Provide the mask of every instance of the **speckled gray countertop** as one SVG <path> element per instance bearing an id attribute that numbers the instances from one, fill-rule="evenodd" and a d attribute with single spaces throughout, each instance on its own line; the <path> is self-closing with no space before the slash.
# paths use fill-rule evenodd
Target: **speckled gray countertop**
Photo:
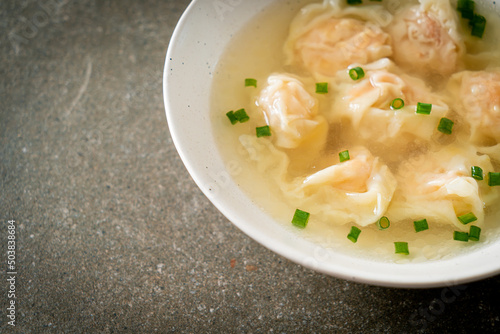
<path id="1" fill-rule="evenodd" d="M 0 265 L 0 333 L 148 333 L 152 332 L 283 333 L 396 333 L 425 331 L 431 333 L 491 333 L 500 331 L 500 276 L 458 287 L 421 290 L 391 289 L 352 283 L 313 272 L 272 253 L 247 237 L 222 216 L 197 188 L 184 167 L 171 141 L 164 112 L 161 84 L 164 59 L 169 40 L 176 23 L 189 1 L 159 0 L 134 1 L 2 0 L 0 4 Z M 16 227 L 15 326 L 9 325 L 10 285 L 7 272 L 9 224 Z"/>

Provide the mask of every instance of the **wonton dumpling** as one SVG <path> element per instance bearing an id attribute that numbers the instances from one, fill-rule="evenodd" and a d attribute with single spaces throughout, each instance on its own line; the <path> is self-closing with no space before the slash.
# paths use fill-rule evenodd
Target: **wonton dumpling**
<path id="1" fill-rule="evenodd" d="M 382 59 L 371 64 L 363 66 L 365 73 L 365 78 L 354 82 L 348 75 L 347 71 L 338 73 L 336 80 L 336 89 L 341 97 L 336 100 L 328 116 L 330 121 L 335 121 L 346 117 L 362 138 L 380 142 L 393 140 L 401 143 L 407 134 L 428 141 L 436 129 L 440 119 L 447 113 L 448 107 L 441 99 L 428 88 L 422 80 L 400 73 L 399 69 L 388 59 Z M 432 111 L 430 115 L 420 115 L 415 113 L 417 102 L 432 103 Z M 404 99 L 405 107 L 396 111 L 390 108 L 391 102 L 396 98 Z"/>
<path id="2" fill-rule="evenodd" d="M 276 146 L 284 148 L 296 148 L 300 146 L 313 146 L 317 149 L 322 147 L 325 142 L 328 129 L 327 123 L 324 117 L 318 114 L 318 102 L 304 87 L 301 81 L 294 77 L 284 74 L 276 74 L 269 76 L 266 87 L 261 91 L 259 96 L 256 101 L 257 106 L 263 111 L 267 124 L 270 126 Z"/>
<path id="3" fill-rule="evenodd" d="M 387 166 L 383 164 L 364 147 L 357 147 L 349 150 L 350 160 L 332 165 L 305 178 L 295 180 L 294 184 L 285 193 L 302 208 L 318 217 L 322 217 L 326 220 L 336 224 L 354 223 L 364 226 L 374 223 L 383 216 L 390 202 L 396 187 L 396 180 Z"/>
<path id="4" fill-rule="evenodd" d="M 455 96 L 455 100 L 459 102 L 456 109 L 471 126 L 471 138 L 475 143 L 488 145 L 500 143 L 500 69 L 474 72 L 468 71 L 461 72 L 453 76 L 449 83 L 448 87 Z"/>
<path id="5" fill-rule="evenodd" d="M 482 225 L 484 218 L 484 207 L 489 204 L 498 197 L 498 191 L 489 186 L 483 181 L 477 181 L 471 177 L 471 166 L 479 166 L 485 171 L 492 171 L 493 167 L 487 155 L 478 155 L 474 147 L 463 144 L 448 146 L 436 152 L 430 152 L 413 159 L 403 162 L 400 166 L 396 177 L 398 181 L 398 189 L 395 194 L 391 205 L 388 211 L 388 217 L 397 220 L 419 220 L 425 218 L 431 223 L 452 224 L 464 231 L 468 230 L 470 226 L 465 226 L 458 221 L 457 217 L 472 212 L 478 219 L 473 225 Z"/>
<path id="6" fill-rule="evenodd" d="M 341 8 L 339 1 L 326 1 L 321 5 L 310 5 L 303 9 L 292 24 L 289 36 L 285 46 L 285 52 L 289 64 L 298 64 L 313 73 L 331 77 L 338 71 L 346 68 L 353 63 L 365 64 L 392 55 L 390 36 L 380 28 L 389 22 L 392 16 L 380 6 L 367 6 L 363 8 L 354 8 L 350 5 L 346 8 Z M 315 19 L 309 19 L 311 15 Z"/>
<path id="7" fill-rule="evenodd" d="M 448 75 L 454 72 L 462 66 L 465 47 L 464 43 L 459 35 L 456 11 L 451 6 L 449 0 L 420 0 L 421 4 L 404 9 L 396 14 L 393 23 L 388 28 L 393 44 L 393 58 L 397 64 L 414 72 L 430 74 L 437 73 L 444 75 Z"/>

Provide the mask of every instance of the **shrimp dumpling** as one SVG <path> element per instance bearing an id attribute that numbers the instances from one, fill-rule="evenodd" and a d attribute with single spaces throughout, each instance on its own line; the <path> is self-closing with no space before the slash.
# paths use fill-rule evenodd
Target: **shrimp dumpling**
<path id="1" fill-rule="evenodd" d="M 500 143 L 500 69 L 495 70 L 471 72 L 473 71 L 466 71 L 458 73 L 451 78 L 448 87 L 454 96 L 457 102 L 457 112 L 471 125 L 471 138 L 473 142 L 483 145 L 494 145 Z"/>
<path id="2" fill-rule="evenodd" d="M 361 138 L 388 144 L 402 143 L 417 138 L 421 140 L 429 140 L 436 129 L 440 120 L 448 111 L 448 105 L 442 101 L 440 96 L 432 92 L 422 80 L 402 73 L 389 59 L 385 58 L 371 64 L 363 66 L 365 73 L 365 77 L 357 81 L 353 81 L 349 76 L 347 71 L 339 72 L 336 78 L 337 90 L 341 98 L 336 99 L 328 116 L 329 121 L 336 121 L 342 119 L 348 119 Z M 432 111 L 430 115 L 420 115 L 415 113 L 418 102 L 432 103 Z M 405 106 L 401 109 L 391 109 L 391 102 L 397 98 L 402 99 Z"/>
<path id="3" fill-rule="evenodd" d="M 344 2 L 336 0 L 326 0 L 321 4 L 312 4 L 302 9 L 300 13 L 293 21 L 290 30 L 284 49 L 288 65 L 292 64 L 306 70 L 316 76 L 332 76 L 338 71 L 346 68 L 353 63 L 367 64 L 384 57 L 392 56 L 391 38 L 382 28 L 390 23 L 392 15 L 380 5 L 374 5 L 363 7 L 346 6 Z"/>
<path id="4" fill-rule="evenodd" d="M 295 52 L 297 57 L 303 65 L 312 72 L 316 72 L 328 76 L 332 76 L 338 71 L 347 68 L 347 66 L 353 63 L 358 63 L 365 64 L 392 54 L 389 35 L 377 26 L 356 19 L 348 18 L 331 18 L 319 23 L 297 40 L 295 44 Z"/>
<path id="5" fill-rule="evenodd" d="M 448 0 L 421 0 L 419 5 L 404 8 L 401 12 L 396 14 L 393 23 L 387 29 L 392 38 L 393 46 L 393 58 L 398 65 L 417 73 L 431 74 L 435 73 L 446 76 L 451 74 L 463 66 L 463 59 L 465 52 L 465 45 L 459 34 L 456 11 L 452 8 Z"/>
<path id="6" fill-rule="evenodd" d="M 293 197 L 302 208 L 315 215 L 338 225 L 349 223 L 354 223 L 364 226 L 374 223 L 383 216 L 390 202 L 396 187 L 396 180 L 387 166 L 383 164 L 365 148 L 360 146 L 349 150 L 350 160 L 334 164 L 313 174 L 295 181 L 295 189 L 287 191 L 287 196 Z"/>
<path id="7" fill-rule="evenodd" d="M 425 218 L 430 222 L 444 224 L 450 224 L 464 231 L 468 230 L 469 226 L 465 226 L 458 221 L 457 217 L 471 212 L 478 218 L 474 225 L 482 225 L 484 220 L 484 207 L 492 203 L 498 196 L 498 190 L 488 186 L 485 182 L 476 180 L 471 177 L 470 170 L 471 166 L 478 166 L 487 171 L 493 169 L 490 159 L 487 155 L 478 155 L 474 147 L 461 144 L 448 146 L 438 151 L 430 152 L 404 162 L 400 166 L 396 175 L 398 182 L 398 187 L 388 212 L 388 217 L 397 220 L 417 220 Z"/>
<path id="8" fill-rule="evenodd" d="M 260 93 L 255 103 L 263 113 L 267 123 L 270 127 L 277 147 L 291 149 L 314 146 L 316 150 L 321 149 L 325 143 L 328 130 L 328 125 L 324 117 L 318 114 L 318 101 L 305 89 L 304 85 L 299 79 L 287 74 L 274 74 L 268 77 L 267 85 Z"/>

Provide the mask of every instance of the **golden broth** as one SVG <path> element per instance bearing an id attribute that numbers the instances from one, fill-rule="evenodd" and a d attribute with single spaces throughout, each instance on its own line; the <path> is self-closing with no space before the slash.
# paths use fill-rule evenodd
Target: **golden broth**
<path id="1" fill-rule="evenodd" d="M 291 21 L 303 6 L 319 1 L 300 0 L 298 1 L 278 1 L 253 20 L 240 32 L 236 35 L 218 64 L 213 77 L 211 115 L 214 133 L 221 151 L 227 162 L 228 171 L 241 188 L 248 194 L 249 198 L 287 228 L 294 230 L 303 237 L 334 251 L 348 252 L 376 259 L 402 262 L 409 261 L 423 261 L 453 256 L 463 250 L 475 249 L 499 238 L 500 212 L 488 209 L 486 222 L 482 227 L 481 241 L 464 243 L 453 240 L 451 236 L 456 227 L 449 225 L 432 225 L 430 229 L 416 234 L 412 221 L 393 222 L 388 230 L 379 231 L 374 224 L 362 228 L 362 235 L 355 244 L 345 238 L 353 224 L 335 225 L 311 215 L 307 229 L 299 230 L 289 224 L 296 208 L 287 201 L 273 179 L 258 172 L 254 163 L 248 157 L 252 149 L 245 149 L 237 138 L 244 134 L 255 134 L 255 127 L 265 125 L 266 121 L 254 102 L 256 96 L 262 88 L 271 73 L 294 72 L 293 68 L 284 66 L 283 44 L 287 37 Z M 382 156 L 389 168 L 394 171 L 399 161 L 423 152 L 427 149 L 426 145 L 413 145 L 388 150 L 383 145 L 361 141 L 356 133 L 344 130 L 349 127 L 341 122 L 330 126 L 328 141 L 324 156 L 328 153 L 335 154 L 344 146 L 362 143 L 376 156 Z M 499 16 L 490 11 L 479 8 L 479 12 L 488 19 L 487 28 L 483 40 L 464 37 L 469 55 L 475 55 L 486 51 L 495 52 L 492 46 L 500 46 L 499 34 L 492 34 L 500 30 Z M 295 164 L 296 168 L 289 171 L 292 175 L 310 174 L 323 168 L 329 163 L 330 158 L 320 158 L 305 164 Z M 225 115 L 227 111 L 245 108 L 251 120 L 243 124 L 231 125 Z M 405 257 L 394 255 L 394 241 L 407 241 L 410 246 L 410 255 Z M 483 57 L 469 56 L 466 65 L 468 69 L 475 70 L 484 67 Z M 244 87 L 244 78 L 256 78 L 258 83 L 257 89 L 253 87 Z M 321 114 L 328 104 L 326 97 L 316 96 L 319 101 Z M 301 156 L 290 156 L 291 160 L 297 162 L 302 160 Z M 464 30 L 468 23 L 463 22 Z M 434 83 L 430 86 L 441 86 Z M 497 164 L 494 169 L 500 170 Z"/>

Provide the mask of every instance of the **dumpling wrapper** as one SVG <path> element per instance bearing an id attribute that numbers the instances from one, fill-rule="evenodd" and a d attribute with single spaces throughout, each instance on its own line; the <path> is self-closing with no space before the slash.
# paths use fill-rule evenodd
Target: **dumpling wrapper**
<path id="1" fill-rule="evenodd" d="M 323 148 L 325 143 L 328 130 L 328 124 L 323 116 L 318 114 L 318 101 L 305 88 L 303 83 L 297 78 L 288 74 L 273 74 L 268 77 L 267 84 L 260 93 L 255 103 L 263 113 L 267 123 L 270 127 L 272 132 L 272 137 L 276 146 L 288 149 L 304 148 L 316 152 Z"/>
<path id="2" fill-rule="evenodd" d="M 359 7 L 347 6 L 342 2 L 334 0 L 326 0 L 321 4 L 314 4 L 304 7 L 291 24 L 290 31 L 284 50 L 287 64 L 295 64 L 306 69 L 315 76 L 333 76 L 338 71 L 346 68 L 353 63 L 365 64 L 392 55 L 391 41 L 390 36 L 380 28 L 387 25 L 392 19 L 392 15 L 380 5 L 376 5 Z"/>
<path id="3" fill-rule="evenodd" d="M 460 36 L 457 12 L 451 5 L 449 0 L 421 0 L 419 5 L 404 7 L 394 15 L 394 19 L 391 25 L 386 28 L 392 37 L 393 53 L 393 59 L 400 66 L 415 73 L 430 75 L 435 73 L 446 76 L 462 68 L 466 49 L 464 42 Z"/>

